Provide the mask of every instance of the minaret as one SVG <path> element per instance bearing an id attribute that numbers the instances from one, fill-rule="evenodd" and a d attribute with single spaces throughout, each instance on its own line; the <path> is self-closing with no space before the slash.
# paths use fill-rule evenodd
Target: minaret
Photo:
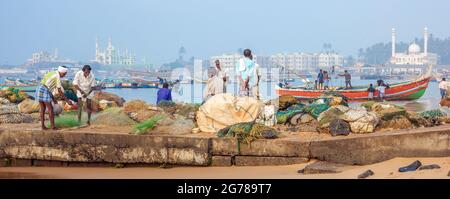
<path id="1" fill-rule="evenodd" d="M 426 26 L 424 29 L 424 55 L 427 56 L 428 52 L 428 30 Z"/>
<path id="2" fill-rule="evenodd" d="M 392 57 L 395 57 L 396 49 L 396 32 L 395 28 L 392 28 Z"/>

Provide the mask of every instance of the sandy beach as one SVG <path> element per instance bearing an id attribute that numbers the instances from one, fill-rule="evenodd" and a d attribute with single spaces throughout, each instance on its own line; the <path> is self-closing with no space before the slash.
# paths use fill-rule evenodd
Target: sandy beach
<path id="1" fill-rule="evenodd" d="M 375 164 L 363 166 L 345 166 L 342 173 L 330 174 L 298 174 L 297 171 L 312 163 L 283 166 L 238 167 L 184 167 L 162 168 L 157 167 L 135 168 L 67 168 L 35 167 L 8 167 L 0 168 L 0 178 L 14 178 L 25 179 L 29 178 L 74 179 L 357 179 L 357 176 L 368 169 L 372 170 L 375 174 L 367 179 L 450 179 L 448 175 L 450 168 L 450 157 L 444 157 L 440 158 L 396 158 L 383 162 Z M 398 172 L 398 168 L 409 164 L 416 160 L 422 161 L 422 165 L 437 164 L 441 167 L 440 169 L 424 170 L 402 173 Z"/>

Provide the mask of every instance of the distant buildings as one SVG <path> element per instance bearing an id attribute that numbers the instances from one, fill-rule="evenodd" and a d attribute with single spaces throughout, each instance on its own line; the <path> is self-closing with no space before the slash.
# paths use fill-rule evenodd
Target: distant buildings
<path id="1" fill-rule="evenodd" d="M 112 41 L 110 37 L 109 40 L 108 45 L 105 51 L 100 50 L 98 39 L 97 38 L 96 43 L 95 62 L 105 65 L 133 65 L 136 63 L 136 59 L 135 54 L 132 53 L 127 50 L 121 53 L 119 49 L 115 50 L 117 49 L 112 45 Z"/>
<path id="2" fill-rule="evenodd" d="M 391 58 L 390 63 L 394 65 L 416 65 L 420 66 L 432 64 L 430 65 L 437 65 L 438 55 L 433 53 L 429 53 L 428 50 L 428 32 L 427 28 L 424 28 L 424 50 L 422 53 L 420 46 L 414 42 L 409 47 L 407 52 L 403 53 L 396 53 L 396 31 L 393 27 L 392 32 L 392 54 Z"/>
<path id="3" fill-rule="evenodd" d="M 324 68 L 328 68 L 335 65 L 342 66 L 344 63 L 344 57 L 336 53 L 316 53 L 312 54 L 308 53 L 300 53 L 279 53 L 274 55 L 268 56 L 261 56 L 255 55 L 254 59 L 257 63 L 263 67 L 276 67 L 281 66 L 290 68 L 295 69 L 307 69 Z M 222 67 L 227 68 L 234 67 L 236 62 L 243 57 L 242 55 L 235 53 L 237 54 L 225 54 L 217 56 L 210 57 L 210 65 L 214 67 L 215 60 L 220 60 Z"/>
<path id="4" fill-rule="evenodd" d="M 58 49 L 55 49 L 55 51 L 53 54 L 47 53 L 49 52 L 42 51 L 34 53 L 33 53 L 31 58 L 27 60 L 26 65 L 31 65 L 46 62 L 55 62 L 59 61 L 58 58 Z"/>

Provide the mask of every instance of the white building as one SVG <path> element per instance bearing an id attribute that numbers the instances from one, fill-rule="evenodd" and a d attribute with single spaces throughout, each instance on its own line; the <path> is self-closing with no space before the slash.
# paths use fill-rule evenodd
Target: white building
<path id="1" fill-rule="evenodd" d="M 313 54 L 305 53 L 279 53 L 274 55 L 268 56 L 260 56 L 254 55 L 254 59 L 256 63 L 263 67 L 277 67 L 281 66 L 286 67 L 293 69 L 303 69 L 328 68 L 332 66 L 342 66 L 344 62 L 344 57 L 336 53 L 317 53 Z M 213 66 L 215 65 L 215 60 L 219 60 L 222 67 L 227 68 L 234 67 L 236 62 L 244 56 L 236 53 L 234 54 L 225 54 L 218 56 L 214 56 L 210 58 L 210 65 Z"/>
<path id="2" fill-rule="evenodd" d="M 276 66 L 279 65 L 284 66 L 288 68 L 295 69 L 305 69 L 324 68 L 328 68 L 335 65 L 342 66 L 344 62 L 344 57 L 336 53 L 316 53 L 312 54 L 306 53 L 300 53 L 281 53 L 271 56 L 272 65 Z"/>
<path id="3" fill-rule="evenodd" d="M 243 55 L 236 53 L 232 54 L 225 54 L 217 56 L 214 56 L 210 57 L 210 67 L 215 67 L 215 61 L 218 60 L 220 61 L 222 69 L 223 68 L 225 68 L 230 69 L 235 67 L 235 65 L 239 60 L 240 59 L 244 57 Z M 258 57 L 257 55 L 253 55 L 253 60 L 257 62 L 256 63 L 260 64 L 258 61 Z"/>
<path id="4" fill-rule="evenodd" d="M 415 43 L 415 42 L 410 45 L 407 52 L 403 53 L 396 53 L 396 31 L 394 27 L 392 30 L 392 53 L 390 63 L 394 65 L 420 65 L 420 66 L 432 64 L 430 65 L 437 65 L 437 62 L 438 58 L 437 54 L 432 53 L 428 53 L 428 32 L 427 28 L 424 28 L 424 49 L 422 53 L 419 45 Z"/>
<path id="5" fill-rule="evenodd" d="M 49 53 L 44 51 L 37 52 L 32 54 L 32 58 L 28 59 L 26 64 L 29 65 L 31 65 L 44 62 L 56 62 L 58 59 L 58 49 L 55 49 L 55 52 L 52 54 Z"/>
<path id="6" fill-rule="evenodd" d="M 98 39 L 96 41 L 96 46 L 95 61 L 101 64 L 108 65 L 113 65 L 111 64 L 118 65 L 134 65 L 136 61 L 135 54 L 132 53 L 127 50 L 126 50 L 121 54 L 119 49 L 115 50 L 117 49 L 112 45 L 112 41 L 110 37 L 109 40 L 108 45 L 105 51 L 100 50 Z"/>

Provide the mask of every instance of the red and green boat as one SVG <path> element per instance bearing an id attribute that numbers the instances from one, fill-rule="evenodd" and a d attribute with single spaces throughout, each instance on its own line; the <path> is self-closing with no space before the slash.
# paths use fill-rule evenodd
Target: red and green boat
<path id="1" fill-rule="evenodd" d="M 386 94 L 385 99 L 390 101 L 399 100 L 414 100 L 418 99 L 423 96 L 426 90 L 431 79 L 430 75 L 413 80 L 394 84 L 389 86 L 386 90 Z M 320 90 L 308 89 L 305 87 L 292 87 L 290 88 L 277 88 L 275 92 L 279 95 L 291 95 L 297 98 L 305 100 L 314 99 L 318 98 L 326 90 Z M 340 93 L 345 96 L 351 101 L 369 101 L 369 94 L 366 87 L 356 87 L 352 89 L 337 89 L 332 91 Z M 374 96 L 378 96 L 378 91 L 375 91 Z"/>

